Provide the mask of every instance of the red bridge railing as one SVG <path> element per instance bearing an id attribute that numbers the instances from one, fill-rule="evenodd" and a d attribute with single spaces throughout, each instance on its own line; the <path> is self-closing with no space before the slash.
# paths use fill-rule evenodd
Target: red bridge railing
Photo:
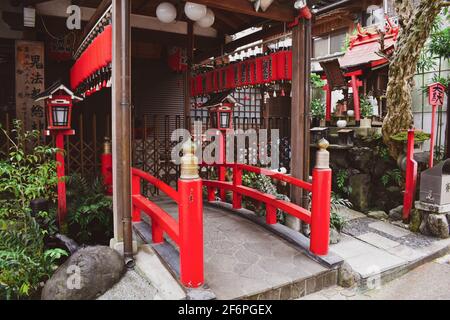
<path id="1" fill-rule="evenodd" d="M 182 157 L 181 176 L 178 182 L 178 191 L 151 175 L 138 169 L 132 168 L 132 200 L 133 212 L 132 214 L 133 222 L 137 222 L 141 221 L 141 213 L 147 214 L 151 218 L 152 238 L 153 243 L 161 243 L 165 240 L 163 236 L 165 232 L 179 247 L 180 261 L 180 279 L 183 285 L 187 287 L 200 287 L 204 282 L 203 233 L 202 181 L 198 176 L 197 165 L 193 155 L 193 151 L 184 149 L 184 156 Z M 171 198 L 174 202 L 178 204 L 178 220 L 173 217 L 145 196 L 141 194 L 141 184 L 142 180 L 146 181 L 154 186 Z"/>
<path id="2" fill-rule="evenodd" d="M 266 223 L 271 224 L 277 224 L 276 211 L 279 209 L 311 225 L 310 250 L 317 255 L 326 255 L 328 251 L 330 219 L 331 171 L 329 164 L 328 142 L 324 140 L 319 145 L 319 149 L 311 183 L 280 173 L 265 169 L 242 164 L 229 164 L 219 165 L 219 181 L 203 180 L 198 176 L 198 160 L 194 155 L 195 151 L 193 143 L 186 143 L 183 147 L 183 156 L 181 160 L 181 176 L 178 182 L 178 191 L 151 175 L 138 169 L 132 168 L 132 190 L 133 222 L 141 222 L 141 213 L 147 214 L 151 218 L 152 238 L 153 243 L 163 243 L 165 233 L 179 246 L 180 258 L 180 276 L 182 284 L 188 287 L 200 287 L 204 282 L 202 185 L 206 185 L 208 192 L 208 201 L 214 201 L 216 189 L 224 201 L 225 190 L 231 190 L 233 194 L 232 204 L 234 209 L 240 209 L 242 205 L 242 196 L 249 197 L 266 204 Z M 300 188 L 312 193 L 311 211 L 296 204 L 276 198 L 276 197 L 242 185 L 242 175 L 243 171 L 262 174 Z M 171 198 L 178 206 L 178 220 L 169 214 L 141 193 L 141 186 L 142 180 L 150 183 Z M 225 169 L 230 167 L 233 171 L 233 182 L 225 181 Z"/>
<path id="3" fill-rule="evenodd" d="M 288 175 L 261 168 L 243 164 L 213 164 L 219 167 L 219 180 L 204 180 L 203 183 L 207 188 L 208 192 L 208 201 L 215 201 L 215 193 L 218 188 L 221 200 L 225 202 L 225 190 L 232 191 L 232 204 L 234 209 L 241 209 L 242 205 L 242 195 L 266 204 L 266 224 L 277 224 L 277 209 L 298 218 L 311 226 L 310 245 L 310 251 L 317 255 L 324 255 L 328 254 L 329 240 L 331 196 L 331 186 L 332 172 L 329 166 L 329 155 L 327 150 L 328 144 L 324 139 L 319 145 L 319 150 L 317 153 L 317 163 L 313 170 L 312 183 L 306 182 Z M 280 199 L 273 195 L 263 193 L 257 190 L 242 185 L 242 177 L 243 171 L 246 171 L 264 175 L 287 183 L 293 186 L 301 188 L 308 192 L 312 192 L 311 203 L 311 210 L 306 209 L 296 204 Z M 233 178 L 232 182 L 225 181 L 225 168 L 231 168 L 233 173 Z"/>

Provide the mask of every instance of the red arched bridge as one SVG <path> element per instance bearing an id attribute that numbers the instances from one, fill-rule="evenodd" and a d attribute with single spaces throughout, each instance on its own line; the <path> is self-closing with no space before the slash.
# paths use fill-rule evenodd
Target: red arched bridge
<path id="1" fill-rule="evenodd" d="M 164 232 L 179 246 L 180 264 L 180 280 L 185 287 L 199 287 L 204 283 L 203 212 L 203 186 L 207 189 L 207 201 L 215 201 L 217 190 L 222 201 L 225 201 L 225 191 L 232 191 L 232 205 L 234 209 L 241 209 L 243 196 L 251 198 L 266 205 L 266 224 L 277 224 L 276 213 L 278 209 L 310 225 L 311 231 L 309 249 L 314 255 L 327 255 L 329 242 L 330 213 L 331 179 L 332 173 L 328 163 L 329 154 L 326 150 L 328 143 L 319 144 L 317 155 L 317 162 L 312 174 L 312 182 L 306 182 L 288 175 L 261 168 L 243 164 L 214 164 L 219 170 L 218 180 L 203 180 L 198 175 L 198 166 L 192 153 L 183 155 L 181 167 L 182 171 L 177 190 L 151 175 L 138 169 L 132 168 L 132 190 L 133 222 L 141 222 L 141 214 L 147 214 L 151 220 L 152 238 L 153 243 L 162 243 Z M 244 171 L 268 176 L 311 193 L 311 199 L 310 210 L 293 203 L 242 185 L 242 175 Z M 172 199 L 178 206 L 178 220 L 141 193 L 141 185 L 143 181 L 149 183 Z M 232 181 L 225 181 L 225 172 L 228 169 L 232 171 Z"/>

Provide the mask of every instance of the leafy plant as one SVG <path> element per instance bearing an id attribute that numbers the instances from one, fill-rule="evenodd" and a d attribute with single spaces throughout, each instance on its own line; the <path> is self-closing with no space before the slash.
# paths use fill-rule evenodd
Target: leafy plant
<path id="1" fill-rule="evenodd" d="M 13 120 L 13 131 L 9 133 L 0 126 L 0 131 L 12 146 L 7 153 L 0 160 L 0 299 L 23 299 L 31 296 L 39 290 L 40 283 L 50 277 L 57 265 L 57 260 L 68 254 L 62 249 L 45 249 L 44 238 L 49 234 L 55 232 L 55 213 L 40 212 L 31 217 L 29 206 L 31 200 L 42 198 L 52 201 L 56 200 L 55 187 L 57 183 L 56 170 L 56 161 L 53 160 L 57 149 L 44 145 L 39 145 L 39 130 L 25 131 L 20 120 Z"/>
<path id="2" fill-rule="evenodd" d="M 35 130 L 31 131 L 25 131 L 20 120 L 14 120 L 13 124 L 14 128 L 12 131 L 14 137 L 10 136 L 4 129 L 0 127 L 2 132 L 12 145 L 5 159 L 0 159 L 0 199 L 15 199 L 21 202 L 22 206 L 27 207 L 30 201 L 41 197 L 53 202 L 56 198 L 55 187 L 57 183 L 56 168 L 56 162 L 53 158 L 58 149 L 49 146 L 41 145 L 37 145 L 31 148 L 39 137 L 39 131 Z"/>
<path id="3" fill-rule="evenodd" d="M 372 105 L 369 100 L 367 96 L 361 96 L 360 99 L 360 113 L 364 118 L 368 118 L 372 116 L 373 114 L 373 109 Z"/>
<path id="4" fill-rule="evenodd" d="M 285 195 L 278 193 L 276 186 L 272 182 L 271 178 L 264 175 L 261 175 L 250 172 L 245 172 L 242 176 L 242 185 L 246 186 L 268 194 L 276 196 L 276 198 L 281 200 L 290 201 L 290 199 Z M 246 207 L 250 210 L 253 210 L 256 214 L 261 216 L 265 216 L 265 204 L 258 207 L 254 205 L 254 202 L 245 200 L 244 197 Z M 277 210 L 277 221 L 284 224 L 285 218 L 285 214 L 281 210 Z"/>
<path id="5" fill-rule="evenodd" d="M 340 209 L 345 208 L 350 208 L 353 206 L 351 202 L 349 200 L 342 198 L 337 194 L 333 192 L 332 191 L 331 200 L 331 204 L 330 225 L 331 227 L 340 232 L 341 232 L 344 227 L 346 223 L 345 219 L 338 213 Z"/>
<path id="6" fill-rule="evenodd" d="M 62 257 L 67 255 L 66 251 L 59 249 L 54 249 L 46 250 L 44 244 L 44 238 L 47 232 L 40 227 L 35 218 L 30 215 L 29 209 L 25 209 L 17 202 L 12 205 L 10 201 L 6 220 L 5 218 L 5 210 L 0 217 L 0 299 L 20 299 L 29 297 L 39 290 L 40 283 L 50 277 L 58 265 L 55 263 Z"/>
<path id="7" fill-rule="evenodd" d="M 445 28 L 445 29 L 434 32 L 431 35 L 431 40 L 429 46 L 429 48 L 430 52 L 436 56 L 441 57 L 445 59 L 450 59 L 450 27 Z"/>
<path id="8" fill-rule="evenodd" d="M 325 81 L 321 79 L 320 75 L 319 75 L 315 73 L 311 73 L 310 77 L 310 81 L 313 88 L 322 88 L 326 83 Z"/>
<path id="9" fill-rule="evenodd" d="M 381 178 L 381 182 L 385 187 L 389 185 L 387 184 L 394 184 L 401 187 L 403 182 L 403 177 L 402 173 L 400 169 L 394 169 L 387 171 Z"/>
<path id="10" fill-rule="evenodd" d="M 312 117 L 322 119 L 326 118 L 325 117 L 325 106 L 323 102 L 319 99 L 315 99 L 311 100 L 311 113 Z"/>
<path id="11" fill-rule="evenodd" d="M 67 178 L 68 219 L 69 229 L 70 234 L 79 242 L 87 244 L 92 244 L 109 240 L 112 235 L 112 200 L 105 195 L 105 188 L 101 180 L 97 178 L 91 182 L 78 175 L 74 175 Z"/>
<path id="12" fill-rule="evenodd" d="M 349 174 L 347 170 L 339 170 L 336 175 L 336 182 L 338 189 L 338 191 L 342 193 L 347 195 L 351 193 L 352 190 L 348 183 Z"/>

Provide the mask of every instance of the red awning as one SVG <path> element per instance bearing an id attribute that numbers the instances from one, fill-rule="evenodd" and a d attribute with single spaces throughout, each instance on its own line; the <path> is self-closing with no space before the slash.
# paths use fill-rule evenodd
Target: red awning
<path id="1" fill-rule="evenodd" d="M 347 68 L 361 65 L 366 64 L 370 64 L 370 66 L 378 66 L 387 62 L 387 60 L 376 53 L 380 51 L 380 43 L 374 39 L 373 41 L 357 44 L 348 50 L 343 57 L 339 59 L 340 65 L 343 68 Z M 394 38 L 390 37 L 385 39 L 385 47 L 387 48 L 395 43 Z"/>

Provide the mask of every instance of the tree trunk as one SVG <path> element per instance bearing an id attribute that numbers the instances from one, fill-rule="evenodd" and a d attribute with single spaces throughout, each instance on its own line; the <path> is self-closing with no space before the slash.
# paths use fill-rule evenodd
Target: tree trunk
<path id="1" fill-rule="evenodd" d="M 412 99 L 411 93 L 413 85 L 413 77 L 416 72 L 416 66 L 421 52 L 430 33 L 432 24 L 436 17 L 439 13 L 443 0 L 422 0 L 417 8 L 413 9 L 409 0 L 395 0 L 396 9 L 399 15 L 401 28 L 397 43 L 396 49 L 389 66 L 389 77 L 387 91 L 387 114 L 384 120 L 383 127 L 383 139 L 389 148 L 391 156 L 395 159 L 402 153 L 402 146 L 392 141 L 390 137 L 401 131 L 406 130 L 413 126 Z"/>

